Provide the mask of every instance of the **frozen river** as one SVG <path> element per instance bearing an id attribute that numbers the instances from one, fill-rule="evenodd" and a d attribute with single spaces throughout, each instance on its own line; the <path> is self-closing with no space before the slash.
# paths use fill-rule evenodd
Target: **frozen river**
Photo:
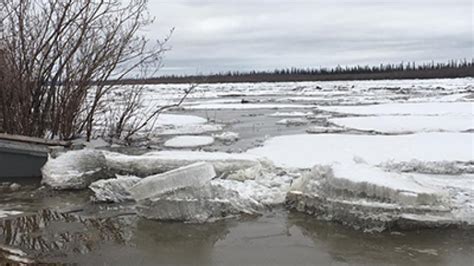
<path id="1" fill-rule="evenodd" d="M 474 136 L 474 97 L 473 78 L 444 80 L 424 80 L 319 82 L 199 85 L 181 108 L 174 109 L 159 118 L 145 147 L 128 149 L 127 153 L 155 152 L 146 159 L 213 158 L 224 152 L 250 158 L 264 158 L 276 168 L 271 174 L 284 178 L 272 180 L 253 178 L 260 190 L 239 190 L 266 207 L 258 216 L 248 215 L 204 224 L 189 224 L 148 220 L 136 215 L 132 204 L 100 204 L 89 201 L 93 194 L 90 190 L 58 192 L 42 188 L 37 180 L 15 180 L 21 187 L 5 183 L 0 188 L 0 263 L 11 261 L 122 265 L 188 264 L 215 265 L 471 265 L 474 258 Z M 188 85 L 159 85 L 147 87 L 144 105 L 151 109 L 155 106 L 174 102 Z M 360 219 L 368 216 L 351 213 L 346 219 L 347 211 L 325 213 L 328 202 L 336 202 L 345 208 L 364 211 L 378 206 L 372 220 L 396 219 L 395 223 L 383 224 L 367 222 L 371 227 L 360 226 Z M 288 192 L 294 192 L 297 207 L 286 209 L 282 200 Z M 409 230 L 389 226 L 402 224 L 399 220 L 407 221 Z M 414 221 L 421 224 L 433 223 L 435 228 L 418 227 Z M 314 166 L 331 166 L 330 174 Z M 314 207 L 311 202 L 315 199 L 322 205 Z M 324 213 L 317 217 L 313 213 Z"/>

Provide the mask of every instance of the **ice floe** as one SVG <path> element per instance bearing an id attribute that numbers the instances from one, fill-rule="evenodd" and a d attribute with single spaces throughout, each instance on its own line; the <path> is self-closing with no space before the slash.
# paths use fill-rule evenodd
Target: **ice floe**
<path id="1" fill-rule="evenodd" d="M 179 136 L 171 139 L 165 142 L 164 145 L 165 147 L 178 148 L 187 148 L 200 147 L 210 145 L 214 142 L 214 138 L 209 136 Z"/>
<path id="2" fill-rule="evenodd" d="M 99 180 L 91 184 L 89 187 L 94 193 L 94 200 L 100 202 L 121 202 L 133 200 L 132 196 L 130 194 L 129 189 L 141 181 L 141 178 L 133 176 L 122 176 L 118 175 L 117 178 Z"/>
<path id="3" fill-rule="evenodd" d="M 440 103 L 441 102 L 431 102 L 427 103 L 396 103 L 373 105 L 342 106 L 325 106 L 317 107 L 321 110 L 332 112 L 362 115 L 466 115 L 470 116 L 474 115 L 474 103 L 470 102 Z"/>
<path id="4" fill-rule="evenodd" d="M 314 113 L 312 112 L 300 112 L 295 111 L 291 112 L 276 112 L 269 115 L 269 116 L 274 117 L 304 117 L 314 115 Z"/>
<path id="5" fill-rule="evenodd" d="M 276 122 L 276 124 L 280 125 L 293 126 L 299 126 L 308 124 L 309 122 L 308 120 L 301 118 L 286 118 L 288 119 L 283 119 Z"/>
<path id="6" fill-rule="evenodd" d="M 419 132 L 453 131 L 466 131 L 474 128 L 474 115 L 451 115 L 429 116 L 391 116 L 349 117 L 328 119 L 329 121 L 340 126 L 367 131 L 374 131 L 384 133 L 396 133 Z"/>
<path id="7" fill-rule="evenodd" d="M 235 132 L 223 132 L 219 134 L 213 134 L 213 137 L 218 140 L 224 142 L 234 142 L 238 140 L 239 138 L 239 134 Z"/>
<path id="8" fill-rule="evenodd" d="M 183 108 L 191 110 L 223 110 L 228 109 L 232 110 L 249 109 L 311 109 L 315 107 L 314 105 L 307 105 L 285 104 L 264 104 L 252 103 L 238 104 L 233 103 L 229 104 L 207 104 L 193 105 L 183 106 Z"/>

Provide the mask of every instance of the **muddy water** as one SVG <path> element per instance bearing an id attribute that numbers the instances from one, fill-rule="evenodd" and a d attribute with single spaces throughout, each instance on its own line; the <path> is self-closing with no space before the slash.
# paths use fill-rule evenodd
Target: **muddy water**
<path id="1" fill-rule="evenodd" d="M 50 211 L 43 211 L 35 215 L 4 220 L 0 222 L 0 244 L 24 250 L 35 262 L 50 263 L 75 263 L 83 265 L 155 265 L 159 264 L 224 265 L 414 265 L 471 265 L 474 258 L 474 231 L 439 230 L 403 232 L 389 232 L 381 234 L 364 234 L 332 224 L 316 221 L 302 214 L 290 213 L 284 210 L 274 210 L 260 217 L 248 217 L 209 224 L 197 225 L 151 221 L 127 214 L 106 218 L 82 218 L 76 214 L 67 214 Z M 0 252 L 0 264 L 8 261 Z"/>

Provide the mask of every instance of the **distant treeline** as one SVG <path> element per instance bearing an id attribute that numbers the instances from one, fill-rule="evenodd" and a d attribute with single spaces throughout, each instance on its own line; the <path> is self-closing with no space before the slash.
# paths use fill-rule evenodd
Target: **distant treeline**
<path id="1" fill-rule="evenodd" d="M 261 71 L 239 72 L 237 71 L 205 75 L 193 75 L 189 76 L 175 75 L 165 76 L 141 80 L 134 80 L 132 79 L 121 81 L 130 84 L 186 83 L 210 83 L 255 82 L 274 82 L 297 81 L 321 81 L 344 80 L 369 80 L 392 79 L 414 79 L 447 78 L 474 77 L 474 60 L 451 60 L 448 62 L 436 62 L 417 64 L 414 62 L 394 64 L 381 64 L 377 66 L 371 66 L 367 65 L 363 66 L 348 66 L 344 67 L 338 66 L 334 68 L 308 68 L 304 69 L 298 68 L 277 69 L 273 71 Z"/>

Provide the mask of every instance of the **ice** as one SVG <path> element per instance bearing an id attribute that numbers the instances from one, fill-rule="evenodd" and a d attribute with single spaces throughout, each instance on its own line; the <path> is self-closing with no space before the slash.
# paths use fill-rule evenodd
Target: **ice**
<path id="1" fill-rule="evenodd" d="M 207 122 L 208 121 L 204 118 L 197 116 L 190 115 L 170 114 L 166 113 L 164 114 L 160 114 L 157 119 L 156 121 L 156 125 L 159 126 L 170 126 L 168 125 L 177 126 L 183 126 L 193 124 L 203 124 Z"/>
<path id="2" fill-rule="evenodd" d="M 198 223 L 213 222 L 217 220 L 242 214 L 242 213 L 251 214 L 258 214 L 259 209 L 263 207 L 250 199 L 241 197 L 238 192 L 226 188 L 217 183 L 210 183 L 200 187 L 187 187 L 180 190 L 153 198 L 140 201 L 137 207 L 137 213 L 146 218 L 167 221 L 174 221 L 192 223 Z"/>
<path id="3" fill-rule="evenodd" d="M 214 134 L 213 137 L 218 140 L 224 142 L 234 142 L 238 140 L 239 138 L 239 134 L 234 132 L 224 132 L 220 134 Z"/>
<path id="4" fill-rule="evenodd" d="M 190 110 L 224 110 L 228 109 L 232 110 L 255 109 L 311 109 L 317 106 L 312 105 L 307 105 L 285 104 L 263 104 L 253 103 L 241 104 L 232 103 L 228 104 L 205 104 L 193 105 L 183 106 L 183 108 Z"/>
<path id="5" fill-rule="evenodd" d="M 287 119 L 283 119 L 276 122 L 276 124 L 280 125 L 295 126 L 305 125 L 309 123 L 309 121 L 305 119 L 301 118 L 289 118 Z"/>
<path id="6" fill-rule="evenodd" d="M 334 162 L 353 162 L 354 157 L 358 157 L 372 165 L 377 165 L 388 161 L 403 162 L 415 160 L 434 162 L 441 161 L 459 161 L 468 162 L 474 160 L 474 135 L 469 133 L 419 133 L 407 135 L 353 135 L 345 134 L 291 135 L 275 137 L 266 141 L 263 146 L 252 149 L 246 153 L 267 158 L 278 166 L 290 168 L 310 168 L 315 164 L 330 164 Z"/>
<path id="7" fill-rule="evenodd" d="M 383 163 L 379 166 L 390 171 L 403 172 L 422 173 L 426 174 L 447 175 L 459 175 L 465 173 L 474 173 L 474 162 L 468 162 L 448 161 L 426 162 L 414 159 L 410 161 L 398 162 L 390 161 Z"/>
<path id="8" fill-rule="evenodd" d="M 346 131 L 348 130 L 342 127 L 338 127 L 330 126 L 326 127 L 320 126 L 312 126 L 306 130 L 307 133 L 314 134 L 333 133 L 337 133 Z"/>
<path id="9" fill-rule="evenodd" d="M 380 116 L 358 117 L 350 117 L 329 119 L 329 121 L 338 125 L 344 127 L 367 131 L 374 131 L 384 133 L 396 133 L 419 132 L 452 131 L 464 131 L 474 129 L 474 116 L 470 115 L 451 115 L 429 116 L 420 116 Z"/>
<path id="10" fill-rule="evenodd" d="M 447 103 L 432 102 L 428 103 L 395 103 L 375 105 L 344 106 L 325 106 L 317 107 L 321 110 L 333 112 L 362 115 L 453 115 L 470 116 L 474 115 L 474 103 L 470 102 L 461 102 Z"/>
<path id="11" fill-rule="evenodd" d="M 49 158 L 47 162 L 42 169 L 42 183 L 54 189 L 62 190 L 69 189 L 85 189 L 93 182 L 99 179 L 103 179 L 111 177 L 111 174 L 108 170 L 105 156 L 101 151 L 90 149 L 84 149 L 82 150 L 65 152 L 56 158 Z"/>
<path id="12" fill-rule="evenodd" d="M 133 176 L 122 176 L 118 175 L 117 178 L 104 180 L 99 180 L 91 184 L 89 187 L 95 194 L 94 196 L 94 200 L 100 202 L 121 202 L 133 200 L 128 190 L 142 180 L 141 178 Z"/>
<path id="13" fill-rule="evenodd" d="M 314 114 L 313 112 L 298 112 L 295 111 L 291 112 L 276 112 L 269 115 L 269 116 L 274 117 L 303 117 L 310 116 Z"/>
<path id="14" fill-rule="evenodd" d="M 221 131 L 223 128 L 223 126 L 218 124 L 188 124 L 190 125 L 186 125 L 174 127 L 167 127 L 157 128 L 153 133 L 153 135 L 159 136 L 174 135 L 197 135 L 212 132 Z"/>
<path id="15" fill-rule="evenodd" d="M 380 169 L 363 164 L 355 164 L 349 165 L 334 164 L 330 166 L 315 166 L 312 171 L 304 175 L 299 179 L 294 181 L 286 200 L 288 207 L 311 214 L 319 219 L 334 221 L 359 229 L 367 231 L 382 231 L 388 228 L 408 228 L 415 225 L 419 227 L 432 227 L 448 225 L 458 225 L 463 222 L 451 212 L 451 202 L 448 194 L 441 187 L 432 185 L 429 179 L 422 179 L 415 175 L 386 172 Z M 411 215 L 416 215 L 418 220 L 406 219 Z"/>
<path id="16" fill-rule="evenodd" d="M 136 175 L 142 177 L 165 172 L 171 170 L 190 164 L 203 161 L 211 163 L 214 167 L 218 175 L 225 173 L 229 173 L 257 165 L 261 157 L 247 154 L 234 154 L 219 152 L 180 151 L 161 151 L 159 152 L 152 152 L 141 155 L 128 155 L 116 153 L 105 153 L 108 167 L 116 173 Z"/>
<path id="17" fill-rule="evenodd" d="M 165 147 L 178 148 L 187 148 L 200 147 L 210 145 L 214 142 L 214 138 L 209 136 L 179 136 L 171 139 L 165 142 L 164 145 Z"/>
<path id="18" fill-rule="evenodd" d="M 178 189 L 188 187 L 201 187 L 215 177 L 217 176 L 213 166 L 210 163 L 199 162 L 189 165 L 157 175 L 146 177 L 135 185 L 129 191 L 133 198 L 137 201 L 153 198 L 167 192 L 178 190 Z"/>
<path id="19" fill-rule="evenodd" d="M 1 210 L 0 208 L 0 219 L 2 218 L 6 218 L 6 217 L 19 215 L 23 213 L 24 212 L 19 211 L 9 210 Z"/>

